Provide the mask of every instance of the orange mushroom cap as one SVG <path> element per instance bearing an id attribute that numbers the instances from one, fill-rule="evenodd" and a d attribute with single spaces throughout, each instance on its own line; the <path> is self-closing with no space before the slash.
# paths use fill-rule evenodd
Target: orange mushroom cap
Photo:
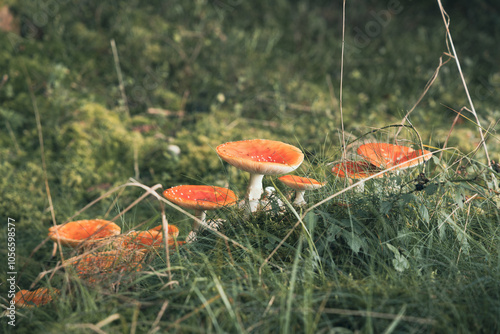
<path id="1" fill-rule="evenodd" d="M 17 308 L 21 308 L 26 307 L 31 308 L 36 306 L 45 305 L 53 300 L 53 296 L 61 292 L 57 289 L 40 288 L 33 291 L 25 290 L 21 290 L 16 293 L 14 297 L 14 302 Z"/>
<path id="2" fill-rule="evenodd" d="M 125 249 L 127 250 L 117 250 L 92 253 L 86 254 L 82 256 L 76 256 L 65 261 L 65 263 L 70 264 L 75 268 L 79 277 L 90 283 L 93 283 L 107 279 L 106 275 L 116 273 L 138 271 L 142 270 L 142 264 L 145 254 L 144 250 Z"/>
<path id="3" fill-rule="evenodd" d="M 357 153 L 363 157 L 367 161 L 380 168 L 390 168 L 399 165 L 398 169 L 403 169 L 415 166 L 429 160 L 432 155 L 432 152 L 425 150 L 415 150 L 409 147 L 384 143 L 369 143 L 360 146 L 357 150 Z M 409 161 L 413 159 L 416 160 Z"/>
<path id="4" fill-rule="evenodd" d="M 325 182 L 322 183 L 312 178 L 300 177 L 301 176 L 291 175 L 287 175 L 277 178 L 286 185 L 291 188 L 297 190 L 308 190 L 317 189 L 322 187 L 327 183 Z"/>
<path id="5" fill-rule="evenodd" d="M 147 231 L 141 231 L 139 232 L 133 231 L 122 237 L 117 244 L 118 247 L 123 248 L 134 249 L 138 250 L 143 249 L 149 249 L 161 247 L 163 244 L 162 225 L 160 225 Z M 167 241 L 169 245 L 173 245 L 173 239 L 177 237 L 179 233 L 179 229 L 175 226 L 169 224 L 168 229 L 168 234 Z"/>
<path id="6" fill-rule="evenodd" d="M 210 210 L 232 205 L 236 203 L 238 199 L 234 192 L 229 189 L 215 186 L 197 185 L 182 185 L 170 188 L 164 191 L 163 194 L 168 200 L 184 208 L 199 210 Z"/>
<path id="7" fill-rule="evenodd" d="M 133 249 L 139 249 L 154 248 L 161 247 L 163 239 L 162 235 L 160 231 L 153 231 L 149 231 L 131 232 L 126 237 L 122 245 L 126 248 Z"/>
<path id="8" fill-rule="evenodd" d="M 170 224 L 168 224 L 168 230 L 167 232 L 169 236 L 178 237 L 179 233 L 179 230 L 177 226 Z M 156 226 L 156 227 L 149 229 L 150 232 L 155 231 L 160 231 L 160 233 L 163 229 L 163 226 L 161 225 Z"/>
<path id="9" fill-rule="evenodd" d="M 332 169 L 332 173 L 336 174 L 338 177 L 345 178 L 361 179 L 369 177 L 381 171 L 378 168 L 371 164 L 367 162 L 357 161 L 346 161 L 341 163 L 336 164 Z M 377 176 L 382 177 L 383 175 Z"/>
<path id="10" fill-rule="evenodd" d="M 100 219 L 94 219 L 92 220 L 82 220 L 70 222 L 64 224 L 53 226 L 49 228 L 49 238 L 55 242 L 59 239 L 60 243 L 63 245 L 71 247 L 75 247 L 87 240 L 96 240 L 120 234 L 121 228 L 113 222 Z"/>
<path id="11" fill-rule="evenodd" d="M 230 164 L 240 169 L 248 172 L 252 174 L 273 175 L 284 174 L 289 173 L 298 168 L 304 159 L 304 155 L 297 147 L 278 141 L 258 139 L 248 140 L 230 142 L 219 145 L 216 149 L 218 155 L 224 160 Z"/>

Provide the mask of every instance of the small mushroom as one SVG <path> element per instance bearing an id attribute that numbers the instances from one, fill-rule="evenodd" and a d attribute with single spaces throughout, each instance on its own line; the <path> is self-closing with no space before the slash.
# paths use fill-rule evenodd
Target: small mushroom
<path id="1" fill-rule="evenodd" d="M 369 177 L 381 171 L 380 169 L 370 163 L 366 162 L 358 161 L 346 161 L 334 165 L 332 169 L 332 173 L 339 177 L 349 179 L 349 183 L 353 181 L 350 179 L 364 179 Z M 364 191 L 364 182 L 358 185 L 357 190 L 361 192 Z M 383 175 L 377 176 L 382 177 Z"/>
<path id="2" fill-rule="evenodd" d="M 304 194 L 306 190 L 318 189 L 324 186 L 327 183 L 325 182 L 322 183 L 312 178 L 301 177 L 293 175 L 287 175 L 277 178 L 286 185 L 296 191 L 295 199 L 293 204 L 298 205 L 304 205 L 308 203 L 304 199 Z"/>
<path id="3" fill-rule="evenodd" d="M 216 149 L 220 158 L 237 168 L 250 173 L 250 179 L 245 198 L 248 204 L 248 208 L 251 213 L 257 211 L 260 199 L 263 192 L 262 180 L 265 175 L 272 175 L 287 174 L 298 168 L 304 159 L 304 155 L 297 147 L 278 141 L 258 139 L 230 142 L 219 145 Z"/>
<path id="4" fill-rule="evenodd" d="M 360 155 L 368 162 L 377 167 L 384 169 L 393 167 L 399 165 L 398 169 L 403 169 L 413 167 L 425 162 L 431 158 L 432 152 L 425 150 L 415 150 L 406 146 L 396 145 L 385 143 L 369 143 L 359 146 L 356 152 Z M 413 159 L 416 160 L 409 161 Z"/>
<path id="5" fill-rule="evenodd" d="M 49 238 L 55 242 L 59 240 L 62 245 L 74 248 L 87 241 L 94 241 L 120 234 L 121 228 L 113 222 L 101 219 L 94 219 L 90 220 L 82 220 L 70 222 L 63 224 L 54 226 L 49 228 Z"/>
<path id="6" fill-rule="evenodd" d="M 124 248 L 140 250 L 144 250 L 148 251 L 163 246 L 162 224 L 147 231 L 142 231 L 138 232 L 134 231 L 129 232 L 128 234 L 119 239 L 119 242 L 115 245 L 120 248 Z M 174 245 L 174 239 L 179 235 L 179 230 L 176 226 L 169 224 L 168 227 L 168 232 L 167 241 L 168 245 Z"/>
<path id="7" fill-rule="evenodd" d="M 176 238 L 178 237 L 179 233 L 179 229 L 174 225 L 168 224 L 168 232 L 167 230 L 168 235 L 173 237 Z M 163 229 L 163 225 L 159 225 L 148 230 L 151 232 L 156 231 L 160 231 L 160 233 Z"/>
<path id="8" fill-rule="evenodd" d="M 197 185 L 182 185 L 166 189 L 163 194 L 166 199 L 183 208 L 195 210 L 195 216 L 202 221 L 202 224 L 205 224 L 206 210 L 212 210 L 221 208 L 221 207 L 234 205 L 238 199 L 234 192 L 229 189 L 215 186 Z M 195 232 L 199 231 L 200 225 L 195 219 L 192 229 Z"/>

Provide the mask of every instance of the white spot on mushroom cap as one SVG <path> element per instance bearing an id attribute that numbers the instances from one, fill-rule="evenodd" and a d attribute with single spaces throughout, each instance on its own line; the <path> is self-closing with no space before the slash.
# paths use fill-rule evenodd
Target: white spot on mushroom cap
<path id="1" fill-rule="evenodd" d="M 233 142 L 229 142 L 218 146 L 217 151 L 218 155 L 224 160 L 235 167 L 253 174 L 274 175 L 289 173 L 299 167 L 304 158 L 303 153 L 296 147 L 282 142 L 269 140 L 258 139 Z"/>

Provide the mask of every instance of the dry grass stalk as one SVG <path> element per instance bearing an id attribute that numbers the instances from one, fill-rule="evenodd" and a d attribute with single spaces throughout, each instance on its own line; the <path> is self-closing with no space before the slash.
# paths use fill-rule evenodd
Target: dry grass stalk
<path id="1" fill-rule="evenodd" d="M 477 126 L 484 149 L 487 161 L 488 166 L 490 169 L 492 168 L 491 161 L 489 157 L 488 149 L 486 143 L 480 122 L 468 89 L 461 67 L 458 57 L 456 53 L 450 30 L 449 31 L 450 20 L 447 14 L 442 5 L 441 0 L 437 0 L 442 16 L 446 29 L 448 40 L 451 47 L 452 53 L 456 62 L 462 83 L 464 87 L 465 91 L 470 107 L 470 112 L 474 115 L 477 125 Z"/>

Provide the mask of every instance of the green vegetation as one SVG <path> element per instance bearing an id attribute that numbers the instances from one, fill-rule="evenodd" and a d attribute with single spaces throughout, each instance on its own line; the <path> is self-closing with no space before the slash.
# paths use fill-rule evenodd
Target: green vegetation
<path id="1" fill-rule="evenodd" d="M 437 3 L 386 1 L 347 1 L 344 64 L 341 76 L 342 34 L 342 3 L 329 1 L 191 1 L 43 1 L 6 0 L 17 21 L 19 32 L 0 31 L 0 213 L 3 239 L 7 237 L 7 218 L 15 219 L 17 287 L 54 287 L 62 290 L 58 299 L 40 308 L 18 310 L 15 329 L 0 317 L 0 331 L 26 333 L 165 333 L 240 333 L 304 332 L 309 333 L 500 333 L 500 195 L 498 170 L 490 170 L 474 116 L 465 109 L 454 124 L 458 110 L 470 106 L 454 60 L 448 53 L 444 24 Z M 226 219 L 220 231 L 229 241 L 205 230 L 194 243 L 148 256 L 141 272 L 123 275 L 120 285 L 84 284 L 69 267 L 38 276 L 60 264 L 60 253 L 52 257 L 52 244 L 45 241 L 49 226 L 72 220 L 93 218 L 114 219 L 125 231 L 157 226 L 163 209 L 170 224 L 178 226 L 183 240 L 191 229 L 191 218 L 150 196 L 133 205 L 146 191 L 137 185 L 122 186 L 132 178 L 148 188 L 161 183 L 163 189 L 182 184 L 205 184 L 229 187 L 243 198 L 249 175 L 219 160 L 214 147 L 225 142 L 253 138 L 280 140 L 301 148 L 307 158 L 295 174 L 329 182 L 325 187 L 305 194 L 310 207 L 260 212 L 251 217 L 235 207 L 208 213 L 208 219 Z M 500 160 L 498 128 L 500 97 L 499 8 L 484 0 L 457 1 L 449 11 L 451 32 L 468 88 L 484 132 L 490 159 Z M 331 163 L 342 158 L 342 129 L 339 92 L 341 77 L 343 124 L 349 158 L 361 141 L 392 142 L 398 129 L 400 143 L 418 147 L 420 137 L 425 148 L 437 151 L 426 165 L 367 182 L 363 193 L 350 190 L 332 197 L 350 184 L 331 175 Z M 1 304 L 7 305 L 7 247 L 0 249 Z M 386 127 L 398 124 L 419 99 L 442 59 L 437 79 L 409 116 L 413 128 Z M 265 177 L 264 186 L 274 186 L 284 202 L 292 192 L 273 177 Z M 423 171 L 429 181 L 418 184 L 417 176 Z M 169 146 L 177 145 L 181 152 L 178 156 Z M 99 198 L 94 205 L 80 212 L 87 204 Z M 63 249 L 65 259 L 75 254 Z"/>

